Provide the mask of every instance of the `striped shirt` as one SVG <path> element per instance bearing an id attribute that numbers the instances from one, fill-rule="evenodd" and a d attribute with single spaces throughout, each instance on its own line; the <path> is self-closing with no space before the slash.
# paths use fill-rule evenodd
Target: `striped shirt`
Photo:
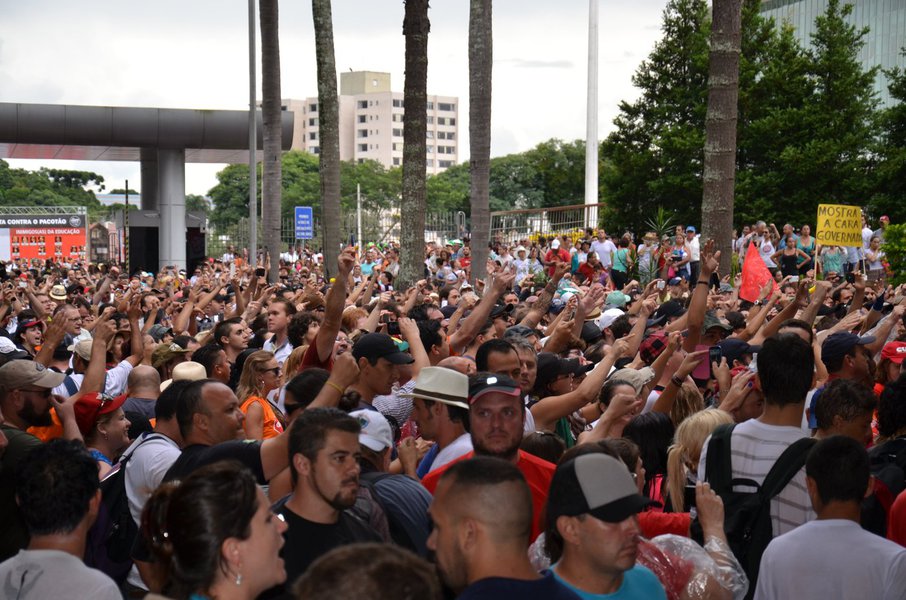
<path id="1" fill-rule="evenodd" d="M 777 460 L 786 448 L 806 435 L 800 427 L 766 425 L 754 418 L 736 426 L 731 437 L 732 478 L 750 479 L 761 484 Z M 774 537 L 784 534 L 807 522 L 816 519 L 806 487 L 804 466 L 784 489 L 771 500 L 771 514 Z M 710 435 L 703 447 L 699 464 L 699 480 L 705 481 L 706 452 L 710 439 Z M 736 485 L 733 490 L 739 492 L 756 491 L 750 487 Z"/>

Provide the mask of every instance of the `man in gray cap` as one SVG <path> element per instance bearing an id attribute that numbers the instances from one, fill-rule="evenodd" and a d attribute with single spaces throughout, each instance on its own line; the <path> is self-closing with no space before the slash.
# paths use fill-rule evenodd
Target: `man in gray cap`
<path id="1" fill-rule="evenodd" d="M 625 463 L 600 452 L 578 456 L 559 465 L 551 482 L 547 506 L 546 546 L 554 564 L 552 571 L 555 579 L 583 597 L 619 593 L 620 598 L 667 599 L 662 585 L 652 572 L 636 563 L 641 532 L 637 515 L 654 501 L 640 494 Z"/>
<path id="2" fill-rule="evenodd" d="M 62 382 L 64 375 L 50 370 L 39 363 L 29 360 L 13 360 L 0 367 L 0 412 L 3 416 L 0 430 L 7 439 L 8 444 L 0 462 L 0 561 L 9 558 L 26 545 L 28 538 L 15 497 L 15 468 L 27 453 L 42 443 L 39 439 L 26 431 L 30 426 L 52 426 L 51 407 L 55 408 L 64 429 L 64 438 L 82 440 L 75 418 L 72 399 L 66 402 L 52 396 L 51 390 Z"/>

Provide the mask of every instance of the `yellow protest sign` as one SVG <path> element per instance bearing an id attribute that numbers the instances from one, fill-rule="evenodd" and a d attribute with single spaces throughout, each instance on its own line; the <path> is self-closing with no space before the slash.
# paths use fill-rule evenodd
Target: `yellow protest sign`
<path id="1" fill-rule="evenodd" d="M 857 206 L 824 204 L 819 204 L 817 215 L 817 226 L 816 239 L 820 244 L 841 246 L 858 247 L 862 245 L 861 229 L 862 231 L 861 208 Z"/>

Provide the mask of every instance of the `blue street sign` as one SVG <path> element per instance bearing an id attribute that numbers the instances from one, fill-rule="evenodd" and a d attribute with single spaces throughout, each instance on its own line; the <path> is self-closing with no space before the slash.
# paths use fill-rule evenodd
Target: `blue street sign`
<path id="1" fill-rule="evenodd" d="M 313 239 L 313 212 L 312 207 L 302 206 L 295 206 L 295 239 Z"/>

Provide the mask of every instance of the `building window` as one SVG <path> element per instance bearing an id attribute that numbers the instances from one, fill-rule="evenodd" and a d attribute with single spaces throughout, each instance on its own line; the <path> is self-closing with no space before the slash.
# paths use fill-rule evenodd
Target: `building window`
<path id="1" fill-rule="evenodd" d="M 394 128 L 392 131 L 392 135 L 395 137 L 402 137 L 403 135 L 403 129 L 399 128 Z"/>
<path id="2" fill-rule="evenodd" d="M 364 115 L 358 115 L 357 120 L 358 123 L 365 123 L 366 121 L 366 116 Z"/>
<path id="3" fill-rule="evenodd" d="M 455 126 L 456 124 L 456 119 L 454 118 L 449 118 L 449 125 L 451 126 Z"/>
<path id="4" fill-rule="evenodd" d="M 429 124 L 434 124 L 434 117 L 432 116 L 427 116 L 426 119 L 426 123 Z"/>
<path id="5" fill-rule="evenodd" d="M 438 110 L 443 111 L 451 112 L 455 110 L 455 105 L 451 103 L 438 103 Z"/>
<path id="6" fill-rule="evenodd" d="M 316 140 L 317 138 L 317 132 L 310 132 L 309 135 L 309 139 L 312 140 Z"/>
<path id="7" fill-rule="evenodd" d="M 403 147 L 403 144 L 399 143 L 392 143 L 392 150 L 395 151 L 402 151 Z"/>
<path id="8" fill-rule="evenodd" d="M 426 109 L 429 110 L 434 110 L 434 103 L 430 101 L 428 101 L 426 105 Z"/>
<path id="9" fill-rule="evenodd" d="M 357 102 L 357 108 L 360 109 L 364 109 L 368 107 L 368 102 L 364 100 L 362 100 Z"/>
<path id="10" fill-rule="evenodd" d="M 399 166 L 401 163 L 401 161 L 399 157 L 394 157 L 393 160 L 393 165 L 395 166 Z"/>
<path id="11" fill-rule="evenodd" d="M 317 112 L 318 108 L 318 105 L 315 103 L 309 105 L 309 112 Z"/>
<path id="12" fill-rule="evenodd" d="M 443 169 L 449 168 L 453 166 L 453 161 L 442 160 L 438 161 L 438 168 L 445 168 Z"/>
<path id="13" fill-rule="evenodd" d="M 398 122 L 398 123 L 403 121 L 403 115 L 398 113 L 394 113 L 391 118 L 393 123 L 394 122 Z"/>
<path id="14" fill-rule="evenodd" d="M 366 159 L 359 158 L 357 161 L 358 164 L 364 164 L 365 160 Z"/>
<path id="15" fill-rule="evenodd" d="M 427 131 L 426 134 L 426 139 L 434 139 L 434 132 L 432 131 Z"/>
<path id="16" fill-rule="evenodd" d="M 360 138 L 364 138 L 368 137 L 368 131 L 364 129 L 362 129 L 357 131 L 357 137 Z"/>
<path id="17" fill-rule="evenodd" d="M 310 151 L 314 154 L 319 154 L 320 152 L 320 148 L 317 146 L 313 146 L 315 147 L 311 147 Z"/>
<path id="18" fill-rule="evenodd" d="M 317 126 L 318 122 L 318 119 L 316 118 L 309 118 L 308 122 L 309 126 Z"/>
<path id="19" fill-rule="evenodd" d="M 442 117 L 438 117 L 437 120 L 437 124 L 440 125 L 446 125 L 446 118 Z"/>
<path id="20" fill-rule="evenodd" d="M 393 108 L 402 108 L 403 106 L 403 100 L 401 99 L 393 99 L 392 104 Z"/>
<path id="21" fill-rule="evenodd" d="M 426 154 L 433 154 L 434 152 L 434 146 L 432 145 L 426 145 Z"/>
<path id="22" fill-rule="evenodd" d="M 368 145 L 366 144 L 359 144 L 358 147 L 359 151 L 363 152 L 367 152 L 368 150 Z"/>

